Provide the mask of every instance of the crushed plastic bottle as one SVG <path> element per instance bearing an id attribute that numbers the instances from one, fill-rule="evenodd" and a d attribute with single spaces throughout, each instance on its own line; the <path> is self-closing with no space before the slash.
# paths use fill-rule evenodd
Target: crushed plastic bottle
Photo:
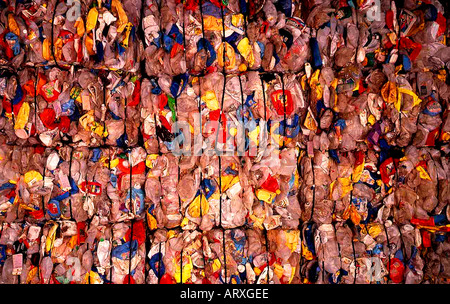
<path id="1" fill-rule="evenodd" d="M 449 251 L 450 213 L 449 157 L 450 149 L 449 80 L 450 56 L 447 23 L 449 7 L 445 1 L 375 1 L 228 1 L 206 0 L 166 1 L 52 1 L 0 3 L 0 187 L 0 283 L 11 284 L 333 284 L 391 284 L 448 283 L 450 279 Z"/>

